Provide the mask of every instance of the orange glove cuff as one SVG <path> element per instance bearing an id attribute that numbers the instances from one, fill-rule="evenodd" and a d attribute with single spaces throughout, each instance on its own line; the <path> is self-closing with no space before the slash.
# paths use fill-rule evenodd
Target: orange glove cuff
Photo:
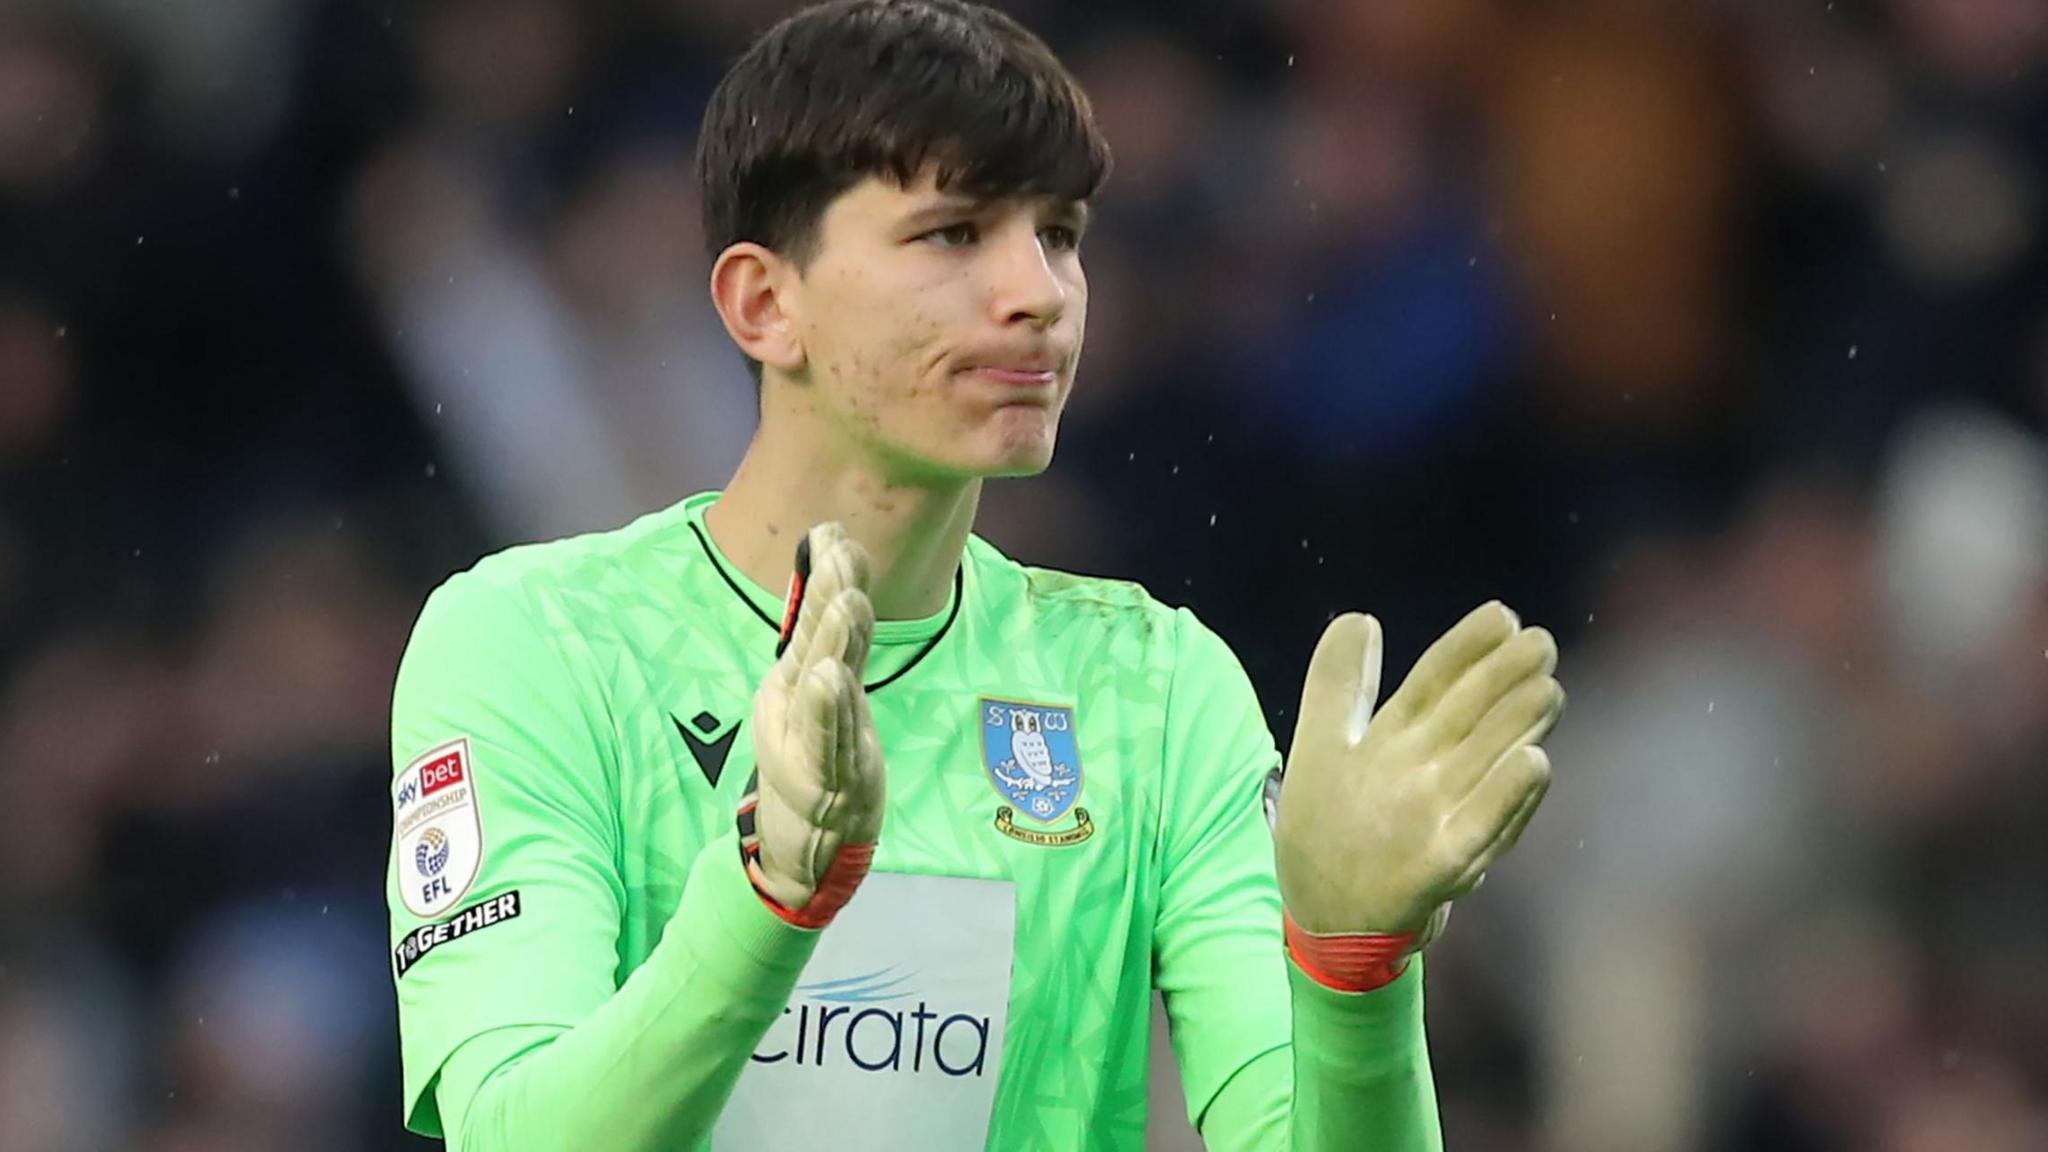
<path id="1" fill-rule="evenodd" d="M 822 928 L 830 922 L 855 892 L 869 870 L 875 844 L 844 844 L 803 909 L 793 911 L 783 907 L 764 892 L 757 856 L 746 859 L 748 874 L 764 904 L 777 916 L 793 926 L 810 929 Z"/>
<path id="2" fill-rule="evenodd" d="M 1390 984 L 1405 971 L 1417 938 L 1416 934 L 1312 934 L 1299 927 L 1283 910 L 1285 942 L 1290 959 L 1310 978 L 1332 990 L 1351 993 L 1368 992 Z"/>

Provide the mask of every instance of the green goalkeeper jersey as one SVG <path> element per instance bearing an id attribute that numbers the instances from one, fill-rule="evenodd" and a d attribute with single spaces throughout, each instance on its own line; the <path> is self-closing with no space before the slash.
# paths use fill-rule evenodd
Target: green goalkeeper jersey
<path id="1" fill-rule="evenodd" d="M 1144 1143 L 1150 992 L 1163 993 L 1190 1116 L 1211 1147 L 1437 1148 L 1439 1139 L 1421 1019 L 1421 963 L 1380 991 L 1348 996 L 1316 986 L 1287 961 L 1262 789 L 1279 758 L 1248 679 L 1227 646 L 1184 609 L 1165 608 L 1136 585 L 1029 568 L 971 537 L 946 608 L 928 619 L 879 622 L 866 676 L 887 767 L 887 813 L 869 879 L 833 926 L 809 932 L 773 917 L 744 879 L 733 814 L 749 782 L 751 695 L 773 661 L 783 593 L 756 585 L 719 554 L 703 521 L 709 492 L 612 532 L 508 550 L 451 579 L 427 601 L 398 675 L 394 706 L 393 848 L 387 875 L 408 1126 L 466 1149 L 774 1146 L 778 1110 L 855 1132 L 890 1124 L 889 1146 L 937 1146 L 918 1126 L 970 1120 L 987 1148 L 1140 1149 Z"/>

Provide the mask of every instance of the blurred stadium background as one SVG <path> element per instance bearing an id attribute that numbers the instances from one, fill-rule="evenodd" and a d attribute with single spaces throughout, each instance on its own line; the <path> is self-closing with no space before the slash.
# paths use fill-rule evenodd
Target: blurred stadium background
<path id="1" fill-rule="evenodd" d="M 1431 965 L 1431 1033 L 1448 1146 L 1461 1152 L 2015 1152 L 2048 1148 L 2048 221 L 2048 0 L 1015 0 L 1089 84 L 1119 157 L 1088 252 L 1095 304 L 1089 353 L 1051 475 L 990 490 L 983 532 L 1025 560 L 1131 577 L 1205 615 L 1243 654 L 1281 738 L 1319 625 L 1341 606 L 1377 610 L 1401 667 L 1465 607 L 1498 593 L 1562 635 L 1574 709 L 1555 741 L 1558 785 L 1518 853 L 1460 911 Z M 382 900 L 388 685 L 414 611 L 441 576 L 506 543 L 612 525 L 722 479 L 750 432 L 751 390 L 707 305 L 689 158 L 700 100 L 746 36 L 786 8 L 768 0 L 3 0 L 0 11 L 0 1152 L 424 1148 L 400 1133 Z M 1166 1067 L 1153 1106 L 1158 1149 L 1193 1147 Z"/>

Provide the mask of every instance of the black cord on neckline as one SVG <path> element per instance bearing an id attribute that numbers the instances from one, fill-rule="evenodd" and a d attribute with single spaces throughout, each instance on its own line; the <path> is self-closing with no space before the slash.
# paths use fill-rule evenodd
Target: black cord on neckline
<path id="1" fill-rule="evenodd" d="M 877 682 L 864 685 L 865 692 L 873 693 L 895 682 L 925 658 L 947 634 L 958 616 L 964 597 L 964 570 L 966 562 L 964 556 L 954 575 L 951 605 L 945 621 L 910 660 L 893 673 Z M 765 613 L 720 561 L 718 554 L 699 525 L 692 520 L 689 525 L 706 557 L 730 589 L 769 630 L 771 635 L 780 637 L 781 622 Z"/>

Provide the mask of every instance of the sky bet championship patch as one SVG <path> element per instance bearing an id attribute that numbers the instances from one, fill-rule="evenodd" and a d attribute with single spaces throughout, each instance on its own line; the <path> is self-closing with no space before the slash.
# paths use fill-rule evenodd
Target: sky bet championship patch
<path id="1" fill-rule="evenodd" d="M 492 899 L 469 906 L 446 921 L 422 926 L 406 936 L 394 950 L 393 955 L 396 976 L 402 978 L 413 965 L 436 947 L 485 928 L 518 917 L 521 910 L 520 892 L 515 889 Z"/>
<path id="2" fill-rule="evenodd" d="M 454 906 L 469 889 L 480 869 L 484 838 L 474 791 L 474 763 L 466 736 L 431 749 L 413 761 L 393 780 L 394 832 L 398 884 L 405 907 L 419 917 L 437 917 Z"/>

